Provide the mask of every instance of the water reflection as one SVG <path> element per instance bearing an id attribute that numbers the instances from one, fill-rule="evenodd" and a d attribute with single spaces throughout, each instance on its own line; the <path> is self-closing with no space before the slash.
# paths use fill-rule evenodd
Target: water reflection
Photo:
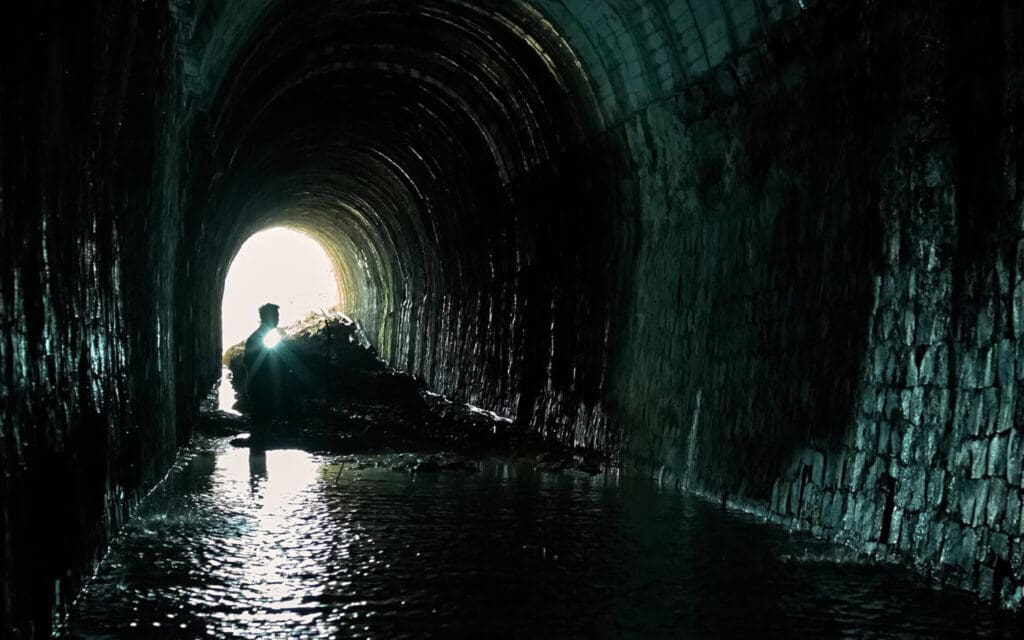
<path id="1" fill-rule="evenodd" d="M 75 637 L 190 638 L 502 636 L 507 637 L 1017 637 L 1012 622 L 958 594 L 932 591 L 899 571 L 846 561 L 836 549 L 638 481 L 611 476 L 542 473 L 521 465 L 494 462 L 476 474 L 411 475 L 382 470 L 341 469 L 340 460 L 292 451 L 249 452 L 217 441 L 199 443 L 187 463 L 156 491 L 110 555 L 72 617 L 70 629 Z"/>

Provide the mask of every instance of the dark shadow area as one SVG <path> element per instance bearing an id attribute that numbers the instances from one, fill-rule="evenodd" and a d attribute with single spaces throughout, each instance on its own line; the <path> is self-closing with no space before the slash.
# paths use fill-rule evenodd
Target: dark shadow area
<path id="1" fill-rule="evenodd" d="M 877 13 L 853 5 L 813 10 L 798 25 L 779 30 L 768 43 L 774 70 L 730 95 L 714 95 L 720 85 L 710 81 L 703 87 L 705 104 L 732 104 L 703 114 L 693 124 L 693 137 L 727 141 L 726 147 L 696 161 L 700 201 L 707 224 L 723 229 L 720 254 L 706 256 L 716 264 L 717 292 L 711 296 L 707 342 L 702 347 L 710 375 L 704 388 L 698 449 L 702 459 L 697 473 L 712 487 L 761 499 L 769 497 L 774 481 L 787 470 L 796 452 L 812 445 L 827 450 L 839 444 L 854 423 L 857 394 L 866 363 L 876 276 L 880 268 L 884 242 L 880 209 L 887 178 L 881 171 L 903 107 L 902 70 L 886 62 L 907 46 L 901 37 L 911 25 L 882 28 Z M 866 32 L 880 34 L 867 46 L 861 35 Z"/>

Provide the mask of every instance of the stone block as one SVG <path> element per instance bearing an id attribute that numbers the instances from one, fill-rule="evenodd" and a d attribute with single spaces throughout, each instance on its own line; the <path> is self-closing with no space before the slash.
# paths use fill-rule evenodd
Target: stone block
<path id="1" fill-rule="evenodd" d="M 1010 537 L 1002 533 L 995 532 L 988 535 L 988 543 L 991 550 L 995 557 L 1004 560 L 1008 560 L 1010 553 Z"/>
<path id="2" fill-rule="evenodd" d="M 1009 534 L 1018 535 L 1020 532 L 1022 520 L 1021 521 L 1022 499 L 1020 490 L 1014 487 L 1010 487 L 1007 492 L 1007 501 L 1004 518 L 1004 523 L 1003 530 Z"/>
<path id="3" fill-rule="evenodd" d="M 955 503 L 950 507 L 956 507 L 954 512 L 965 525 L 971 525 L 973 520 L 975 507 L 976 495 L 973 486 L 974 480 L 965 480 L 958 483 L 955 490 L 951 495 L 955 495 Z"/>
<path id="4" fill-rule="evenodd" d="M 909 508 L 915 511 L 923 511 L 926 505 L 927 489 L 927 472 L 925 467 L 919 466 L 915 466 L 911 468 L 908 479 L 912 487 L 910 500 L 908 504 Z"/>
<path id="5" fill-rule="evenodd" d="M 937 434 L 944 432 L 951 417 L 950 413 L 949 392 L 947 389 L 931 388 L 926 390 L 924 398 L 924 405 L 923 422 L 929 432 L 933 432 Z"/>
<path id="6" fill-rule="evenodd" d="M 854 491 L 859 491 L 864 485 L 865 470 L 867 463 L 867 454 L 863 451 L 858 451 L 853 457 L 850 472 L 850 489 Z"/>
<path id="7" fill-rule="evenodd" d="M 857 507 L 858 511 L 857 516 L 858 523 L 857 530 L 864 541 L 876 538 L 881 527 L 882 508 L 882 504 L 872 499 L 876 494 L 869 495 L 867 492 L 863 492 L 858 496 Z"/>
<path id="8" fill-rule="evenodd" d="M 963 435 L 978 436 L 983 433 L 984 415 L 984 394 L 978 391 L 974 391 L 970 396 L 970 402 L 965 423 L 965 429 L 962 433 Z"/>
<path id="9" fill-rule="evenodd" d="M 878 432 L 877 451 L 881 454 L 887 454 L 891 451 L 890 434 L 891 426 L 889 422 L 885 420 L 883 420 L 878 423 Z"/>
<path id="10" fill-rule="evenodd" d="M 983 402 L 981 417 L 981 423 L 979 427 L 980 433 L 989 434 L 995 434 L 998 430 L 998 422 L 1001 402 L 1000 399 L 999 389 L 992 387 L 988 387 L 982 392 Z"/>
<path id="11" fill-rule="evenodd" d="M 945 344 L 940 344 L 942 343 L 931 346 L 926 354 L 925 359 L 929 362 L 922 368 L 927 370 L 927 377 L 922 380 L 922 384 L 934 385 L 944 387 L 949 384 L 949 371 L 948 350 Z"/>
<path id="12" fill-rule="evenodd" d="M 940 562 L 945 565 L 951 566 L 955 566 L 959 565 L 961 552 L 963 548 L 963 539 L 964 527 L 956 523 L 951 522 L 945 525 L 944 535 L 945 543 L 942 548 Z"/>
<path id="13" fill-rule="evenodd" d="M 890 526 L 887 539 L 879 541 L 887 545 L 898 545 L 901 533 L 904 527 L 904 522 L 907 514 L 903 508 L 895 506 L 892 512 Z"/>
<path id="14" fill-rule="evenodd" d="M 1024 567 L 1024 538 L 1018 535 L 1016 536 L 1011 536 L 1010 555 L 1010 564 L 1017 569 L 1019 576 L 1020 567 Z"/>
<path id="15" fill-rule="evenodd" d="M 913 308 L 908 308 L 904 310 L 903 319 L 904 330 L 903 333 L 903 342 L 905 346 L 913 346 L 916 342 L 916 331 L 917 321 Z"/>
<path id="16" fill-rule="evenodd" d="M 996 382 L 996 362 L 995 347 L 987 347 L 980 351 L 980 357 L 978 363 L 978 380 L 979 386 L 986 388 L 994 386 Z"/>
<path id="17" fill-rule="evenodd" d="M 1015 384 L 1011 383 L 1004 386 L 1000 389 L 999 396 L 999 405 L 996 429 L 998 433 L 1005 433 L 1014 427 L 1015 403 Z"/>
<path id="18" fill-rule="evenodd" d="M 940 561 L 945 538 L 945 529 L 946 525 L 942 522 L 935 522 L 933 520 L 928 528 L 925 543 L 922 551 L 923 559 L 931 561 Z"/>
<path id="19" fill-rule="evenodd" d="M 1007 446 L 1010 437 L 1006 434 L 995 436 L 989 440 L 989 449 L 987 457 L 987 475 L 991 477 L 1003 477 L 1006 473 L 1007 466 L 1006 464 Z"/>
<path id="20" fill-rule="evenodd" d="M 987 301 L 978 308 L 977 321 L 975 327 L 976 335 L 975 339 L 978 344 L 986 344 L 992 339 L 994 328 L 994 309 L 991 301 Z"/>
<path id="21" fill-rule="evenodd" d="M 971 406 L 971 398 L 968 394 L 971 392 L 959 392 L 957 399 L 953 407 L 953 420 L 952 425 L 954 433 L 958 434 L 962 437 L 975 434 L 969 423 L 969 417 Z"/>
<path id="22" fill-rule="evenodd" d="M 884 417 L 888 420 L 892 421 L 900 417 L 900 393 L 894 389 L 890 389 L 886 392 L 885 399 Z"/>
<path id="23" fill-rule="evenodd" d="M 975 563 L 978 550 L 979 537 L 977 532 L 972 528 L 964 528 L 961 542 L 961 546 L 957 563 L 963 570 L 970 572 L 973 568 Z"/>
<path id="24" fill-rule="evenodd" d="M 877 344 L 872 353 L 872 369 L 873 379 L 877 381 L 881 381 L 885 380 L 886 363 L 889 356 L 888 348 L 883 344 Z"/>
<path id="25" fill-rule="evenodd" d="M 924 390 L 919 387 L 902 391 L 900 398 L 900 407 L 902 414 L 907 421 L 914 425 L 920 425 L 923 412 L 923 408 Z"/>
<path id="26" fill-rule="evenodd" d="M 987 458 L 989 450 L 989 442 L 986 440 L 971 440 L 968 445 L 971 453 L 971 467 L 970 478 L 977 479 L 984 477 L 987 472 Z"/>
<path id="27" fill-rule="evenodd" d="M 992 530 L 1002 530 L 1002 522 L 1007 500 L 1007 492 L 1008 488 L 1001 478 L 992 478 L 985 481 L 988 488 L 988 493 L 985 522 Z"/>
<path id="28" fill-rule="evenodd" d="M 856 449 L 864 451 L 874 451 L 877 447 L 877 423 L 872 419 L 862 419 L 857 421 L 857 436 L 855 444 Z"/>
<path id="29" fill-rule="evenodd" d="M 976 480 L 971 482 L 971 487 L 974 493 L 974 498 L 973 502 L 974 506 L 972 517 L 970 521 L 971 526 L 976 527 L 981 526 L 986 523 L 988 503 L 988 497 L 990 486 L 988 480 Z"/>
<path id="30" fill-rule="evenodd" d="M 905 465 L 911 464 L 914 460 L 917 446 L 918 446 L 917 439 L 920 432 L 918 428 L 913 425 L 907 424 L 904 430 L 901 444 L 899 458 L 901 463 Z"/>
<path id="31" fill-rule="evenodd" d="M 831 527 L 835 529 L 839 527 L 843 519 L 846 505 L 846 495 L 840 492 L 836 492 L 831 499 L 830 514 L 830 518 L 827 523 Z"/>
<path id="32" fill-rule="evenodd" d="M 1012 304 L 1012 320 L 1014 337 L 1018 339 L 1024 337 L 1024 281 L 1015 285 Z M 1018 370 L 1018 374 L 1024 374 L 1024 371 Z"/>
<path id="33" fill-rule="evenodd" d="M 788 487 L 786 508 L 782 513 L 789 516 L 795 516 L 800 505 L 800 484 L 799 480 L 794 480 L 790 482 Z"/>
<path id="34" fill-rule="evenodd" d="M 958 371 L 958 386 L 962 389 L 971 389 L 978 388 L 978 378 L 976 370 L 976 363 L 978 360 L 978 353 L 976 349 L 965 349 L 960 352 Z"/>
<path id="35" fill-rule="evenodd" d="M 916 387 L 919 383 L 919 378 L 918 369 L 916 361 L 916 354 L 911 350 L 905 357 L 904 378 L 904 386 L 909 387 Z"/>
<path id="36" fill-rule="evenodd" d="M 917 558 L 922 559 L 927 557 L 929 541 L 930 537 L 934 535 L 935 523 L 933 514 L 927 513 L 922 513 L 918 519 L 914 533 L 914 541 L 913 552 Z"/>
<path id="37" fill-rule="evenodd" d="M 1019 429 L 1013 429 L 1009 432 L 1006 453 L 1006 478 L 1008 483 L 1012 486 L 1019 486 L 1021 481 L 1022 463 L 1024 463 L 1024 435 Z"/>
<path id="38" fill-rule="evenodd" d="M 935 508 L 946 500 L 945 489 L 946 479 L 947 475 L 945 470 L 940 468 L 936 469 L 931 469 L 927 474 L 926 501 L 931 508 Z"/>
<path id="39" fill-rule="evenodd" d="M 1011 384 L 1015 381 L 1016 371 L 1016 345 L 1015 341 L 1007 339 L 1001 339 L 998 344 L 998 383 L 1003 386 Z"/>

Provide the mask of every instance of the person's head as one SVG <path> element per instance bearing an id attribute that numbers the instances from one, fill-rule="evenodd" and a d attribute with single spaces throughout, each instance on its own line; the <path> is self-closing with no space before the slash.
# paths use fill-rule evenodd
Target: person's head
<path id="1" fill-rule="evenodd" d="M 263 304 L 259 309 L 259 315 L 261 324 L 269 327 L 276 328 L 279 322 L 279 306 L 271 303 Z"/>

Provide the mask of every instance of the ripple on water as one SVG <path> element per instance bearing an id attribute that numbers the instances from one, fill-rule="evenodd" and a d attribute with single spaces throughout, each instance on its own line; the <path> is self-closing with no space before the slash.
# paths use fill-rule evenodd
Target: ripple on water
<path id="1" fill-rule="evenodd" d="M 1018 637 L 1012 620 L 961 595 L 934 591 L 897 570 L 866 564 L 840 550 L 638 481 L 537 472 L 522 466 L 491 462 L 476 474 L 411 475 L 374 469 L 339 471 L 339 460 L 291 450 L 252 455 L 220 441 L 200 441 L 188 459 L 154 492 L 121 537 L 70 616 L 69 633 L 76 637 L 159 638 L 410 637 L 464 635 L 487 637 L 664 637 L 733 635 L 807 637 Z"/>

